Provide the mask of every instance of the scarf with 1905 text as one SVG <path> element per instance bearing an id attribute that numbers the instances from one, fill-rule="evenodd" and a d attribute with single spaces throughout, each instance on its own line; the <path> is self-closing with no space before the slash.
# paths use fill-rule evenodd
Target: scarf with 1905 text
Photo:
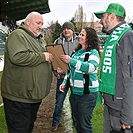
<path id="1" fill-rule="evenodd" d="M 109 93 L 107 94 L 115 95 L 116 92 L 115 91 L 116 75 L 116 47 L 118 43 L 118 42 L 124 34 L 126 31 L 131 30 L 131 27 L 127 24 L 122 24 L 113 31 L 108 38 L 104 46 L 104 50 L 102 58 L 101 66 L 100 71 L 100 83 L 99 90 L 102 92 Z"/>

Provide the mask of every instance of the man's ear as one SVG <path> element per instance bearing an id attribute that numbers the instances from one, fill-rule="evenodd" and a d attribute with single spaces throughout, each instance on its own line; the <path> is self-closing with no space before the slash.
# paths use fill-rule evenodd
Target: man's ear
<path id="1" fill-rule="evenodd" d="M 110 19 L 112 22 L 115 18 L 116 20 L 116 16 L 113 12 L 111 15 L 110 13 Z"/>
<path id="2" fill-rule="evenodd" d="M 29 21 L 28 18 L 25 22 L 28 27 L 29 25 Z"/>

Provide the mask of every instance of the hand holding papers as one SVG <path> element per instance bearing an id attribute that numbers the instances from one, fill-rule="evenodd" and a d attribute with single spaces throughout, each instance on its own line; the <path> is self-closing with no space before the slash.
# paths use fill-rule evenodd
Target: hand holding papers
<path id="1" fill-rule="evenodd" d="M 70 69 L 69 68 L 68 64 L 64 63 L 61 59 L 60 57 L 62 57 L 60 56 L 66 54 L 64 52 L 64 48 L 63 50 L 62 44 L 57 44 L 55 45 L 50 45 L 46 46 L 47 51 L 53 55 L 54 57 L 54 61 L 52 63 L 54 70 L 57 70 L 58 67 L 62 69 L 63 69 L 64 73 L 65 72 Z"/>

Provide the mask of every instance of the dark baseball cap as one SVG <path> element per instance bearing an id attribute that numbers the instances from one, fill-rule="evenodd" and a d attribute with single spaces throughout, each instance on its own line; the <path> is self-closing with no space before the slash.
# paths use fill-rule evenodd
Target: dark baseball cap
<path id="1" fill-rule="evenodd" d="M 107 13 L 114 13 L 114 14 L 123 18 L 125 18 L 125 10 L 123 6 L 117 3 L 111 3 L 110 5 L 109 3 L 108 9 L 107 7 L 106 11 L 93 12 L 95 13 L 93 14 L 95 14 L 97 18 L 101 19 L 102 18 L 102 14 Z"/>

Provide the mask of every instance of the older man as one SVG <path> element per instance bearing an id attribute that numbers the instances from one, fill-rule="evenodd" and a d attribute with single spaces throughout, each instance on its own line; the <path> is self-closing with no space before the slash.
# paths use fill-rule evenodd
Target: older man
<path id="1" fill-rule="evenodd" d="M 47 52 L 46 53 L 45 44 L 42 38 L 38 38 L 40 31 L 42 28 L 43 22 L 43 18 L 41 14 L 37 12 L 32 12 L 27 15 L 27 16 L 24 23 L 17 29 L 10 34 L 8 38 L 5 47 L 6 45 L 5 52 L 5 64 L 3 72 L 2 81 L 2 85 L 1 83 L 2 88 L 1 92 L 2 94 L 6 119 L 8 130 L 9 133 L 31 133 L 34 126 L 34 123 L 36 119 L 37 112 L 43 98 L 49 94 L 52 80 L 52 74 L 51 63 L 53 60 L 53 55 Z"/>

